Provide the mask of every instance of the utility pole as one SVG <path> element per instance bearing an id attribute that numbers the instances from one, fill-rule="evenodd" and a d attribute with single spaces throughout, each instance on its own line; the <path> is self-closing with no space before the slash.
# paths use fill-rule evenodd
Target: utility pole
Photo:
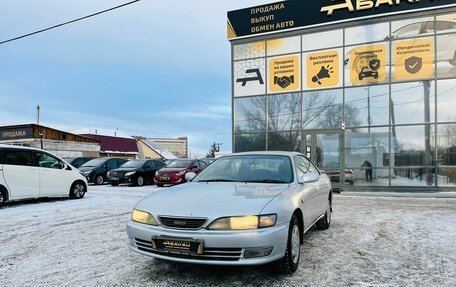
<path id="1" fill-rule="evenodd" d="M 40 107 L 41 106 L 37 105 L 36 110 L 36 122 L 38 126 L 40 123 Z"/>

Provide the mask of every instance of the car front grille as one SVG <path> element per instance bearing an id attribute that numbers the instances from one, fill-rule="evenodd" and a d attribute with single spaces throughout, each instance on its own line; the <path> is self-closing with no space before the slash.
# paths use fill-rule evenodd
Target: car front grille
<path id="1" fill-rule="evenodd" d="M 162 216 L 158 216 L 158 217 L 160 221 L 163 226 L 171 228 L 186 229 L 198 229 L 200 228 L 206 223 L 207 219 L 205 218 L 186 218 L 176 217 Z"/>
<path id="2" fill-rule="evenodd" d="M 135 244 L 138 249 L 139 250 L 144 252 L 176 258 L 189 259 L 205 261 L 237 261 L 241 258 L 242 252 L 242 248 L 209 248 L 207 247 L 203 248 L 203 254 L 199 255 L 189 255 L 172 253 L 164 252 L 153 250 L 151 241 L 147 241 L 135 238 Z"/>

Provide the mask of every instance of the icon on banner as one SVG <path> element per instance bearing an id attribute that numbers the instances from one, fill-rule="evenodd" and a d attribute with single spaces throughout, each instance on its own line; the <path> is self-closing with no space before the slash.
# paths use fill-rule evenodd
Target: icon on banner
<path id="1" fill-rule="evenodd" d="M 328 65 L 329 66 L 322 66 L 320 72 L 312 78 L 312 82 L 315 83 L 319 83 L 317 84 L 322 85 L 321 80 L 327 78 L 329 79 L 334 72 L 334 68 Z"/>
<path id="2" fill-rule="evenodd" d="M 262 85 L 264 85 L 264 81 L 261 74 L 260 69 L 256 68 L 257 69 L 248 69 L 246 72 L 246 74 L 256 74 L 256 76 L 244 78 L 237 79 L 236 82 L 238 83 L 242 83 L 242 86 L 247 86 L 245 85 L 249 82 L 251 82 L 260 81 L 258 82 Z"/>
<path id="3" fill-rule="evenodd" d="M 275 76 L 274 79 L 274 85 L 279 85 L 282 89 L 286 89 L 289 86 L 295 82 L 295 78 L 292 74 L 292 76 L 287 76 L 279 77 Z"/>
<path id="4" fill-rule="evenodd" d="M 361 81 L 366 78 L 371 78 L 378 79 L 379 77 L 378 69 L 379 69 L 381 65 L 381 61 L 377 59 L 374 59 L 369 62 L 369 67 L 363 67 L 360 72 L 359 75 L 359 80 Z"/>
<path id="5" fill-rule="evenodd" d="M 405 60 L 405 68 L 408 73 L 412 74 L 416 74 L 422 69 L 423 65 L 423 59 L 418 57 L 417 57 L 413 56 L 415 57 L 411 57 Z"/>

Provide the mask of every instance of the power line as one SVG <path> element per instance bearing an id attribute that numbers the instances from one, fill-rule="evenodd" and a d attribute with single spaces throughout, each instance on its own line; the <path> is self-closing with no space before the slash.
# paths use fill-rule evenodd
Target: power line
<path id="1" fill-rule="evenodd" d="M 59 24 L 43 29 L 33 32 L 26 34 L 13 38 L 6 40 L 0 42 L 0 45 L 4 44 L 24 38 L 41 33 L 60 27 L 66 25 L 73 23 L 99 15 L 108 12 L 127 6 L 140 1 L 141 0 L 135 0 L 130 2 L 104 10 L 95 13 L 79 18 Z"/>

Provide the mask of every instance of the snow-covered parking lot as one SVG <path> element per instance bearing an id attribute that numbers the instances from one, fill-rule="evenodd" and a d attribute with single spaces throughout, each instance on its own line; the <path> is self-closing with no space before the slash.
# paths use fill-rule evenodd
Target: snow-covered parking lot
<path id="1" fill-rule="evenodd" d="M 354 194 L 336 195 L 332 226 L 328 231 L 311 230 L 305 237 L 299 270 L 292 276 L 280 276 L 272 274 L 269 266 L 258 267 L 230 268 L 169 263 L 131 253 L 128 249 L 125 224 L 135 203 L 145 196 L 157 191 L 156 187 L 133 188 L 129 187 L 92 186 L 83 200 L 51 199 L 8 204 L 0 210 L 0 286 L 219 286 L 450 286 L 456 286 L 456 198 L 426 198 L 359 196 Z"/>

